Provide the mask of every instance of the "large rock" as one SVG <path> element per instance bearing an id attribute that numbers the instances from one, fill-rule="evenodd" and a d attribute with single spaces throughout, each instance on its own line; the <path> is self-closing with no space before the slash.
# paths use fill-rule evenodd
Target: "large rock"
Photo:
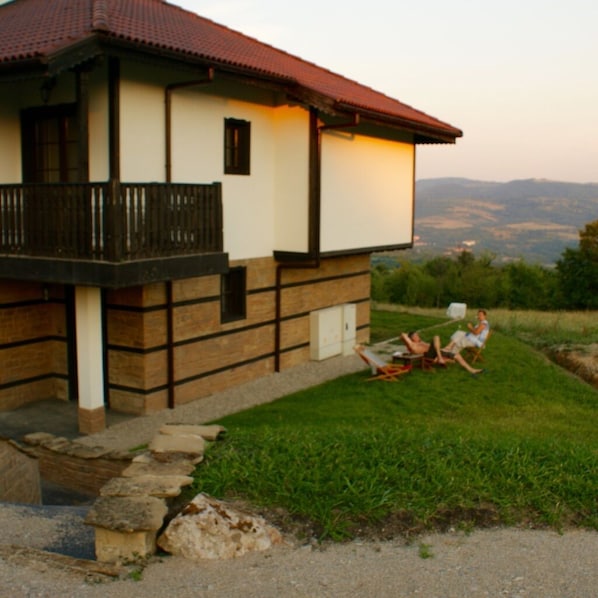
<path id="1" fill-rule="evenodd" d="M 240 556 L 251 551 L 263 551 L 283 541 L 279 531 L 271 526 L 262 518 L 234 509 L 229 505 L 200 493 L 169 524 L 157 541 L 158 546 L 167 552 L 192 560 L 209 559 L 228 559 Z"/>

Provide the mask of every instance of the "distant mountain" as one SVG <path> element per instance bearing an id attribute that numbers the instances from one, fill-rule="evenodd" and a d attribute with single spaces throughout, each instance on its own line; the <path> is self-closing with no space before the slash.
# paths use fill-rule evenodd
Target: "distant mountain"
<path id="1" fill-rule="evenodd" d="M 426 256 L 454 252 L 469 248 L 478 256 L 485 251 L 495 253 L 498 260 L 506 261 L 522 257 L 529 263 L 555 264 L 567 246 L 577 247 L 580 231 L 588 222 L 598 219 L 598 184 L 578 184 L 537 179 L 517 180 L 504 183 L 480 181 L 461 178 L 420 179 L 416 183 L 415 246 L 412 252 Z"/>

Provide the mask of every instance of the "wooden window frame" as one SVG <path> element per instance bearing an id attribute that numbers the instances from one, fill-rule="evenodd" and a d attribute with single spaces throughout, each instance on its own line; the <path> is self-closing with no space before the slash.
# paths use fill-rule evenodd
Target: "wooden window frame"
<path id="1" fill-rule="evenodd" d="M 249 121 L 231 118 L 224 119 L 224 174 L 246 175 L 250 174 L 251 123 Z"/>
<path id="2" fill-rule="evenodd" d="M 224 323 L 246 318 L 246 267 L 239 266 L 230 268 L 228 272 L 221 275 L 221 322 Z"/>
<path id="3" fill-rule="evenodd" d="M 29 108 L 21 111 L 22 161 L 23 181 L 28 182 L 73 182 L 77 180 L 79 172 L 79 165 L 77 159 L 73 160 L 73 156 L 69 152 L 68 147 L 73 145 L 78 149 L 79 143 L 76 125 L 77 109 L 76 104 L 63 104 L 59 105 Z M 43 121 L 55 121 L 58 133 L 57 139 L 50 141 L 44 135 L 44 129 L 42 125 Z M 43 149 L 52 145 L 56 147 L 56 165 L 51 166 L 46 163 L 42 157 Z"/>

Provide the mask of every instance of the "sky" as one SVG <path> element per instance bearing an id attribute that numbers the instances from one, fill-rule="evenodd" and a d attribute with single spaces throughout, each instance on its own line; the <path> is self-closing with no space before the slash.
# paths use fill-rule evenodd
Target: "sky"
<path id="1" fill-rule="evenodd" d="M 370 87 L 461 129 L 465 135 L 454 145 L 418 145 L 416 178 L 461 177 L 491 181 L 504 181 L 533 178 L 583 183 L 598 182 L 598 4 L 595 0 L 506 0 L 490 2 L 486 0 L 300 0 L 167 0 L 186 9 Z"/>

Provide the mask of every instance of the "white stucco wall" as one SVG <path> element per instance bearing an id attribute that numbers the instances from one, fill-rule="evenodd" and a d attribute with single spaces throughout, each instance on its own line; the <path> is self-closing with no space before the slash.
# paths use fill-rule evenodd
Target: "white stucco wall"
<path id="1" fill-rule="evenodd" d="M 107 181 L 109 177 L 109 129 L 107 67 L 105 66 L 94 70 L 90 78 L 89 109 L 88 118 L 89 136 L 92 141 L 89 145 L 89 179 L 93 182 Z"/>
<path id="2" fill-rule="evenodd" d="M 124 73 L 120 83 L 120 131 L 121 181 L 126 182 L 165 182 L 164 101 L 164 93 L 162 88 L 157 84 L 136 79 L 127 79 L 127 69 L 123 68 Z"/>
<path id="3" fill-rule="evenodd" d="M 412 241 L 415 148 L 412 144 L 356 135 L 350 132 L 330 131 L 323 134 L 322 151 L 321 251 L 325 252 L 408 243 Z"/>
<path id="4" fill-rule="evenodd" d="M 309 112 L 301 107 L 276 106 L 276 99 L 270 92 L 227 82 L 178 90 L 172 93 L 171 173 L 174 182 L 202 183 L 223 182 L 224 248 L 233 260 L 269 256 L 276 250 L 301 253 L 308 250 L 309 132 Z M 347 131 L 327 131 L 322 136 L 321 251 L 328 252 L 408 243 L 412 241 L 414 146 L 407 142 L 383 140 Z M 165 87 L 177 74 L 152 69 L 150 65 L 124 64 L 121 69 L 120 96 L 120 139 L 121 179 L 125 182 L 164 182 L 166 178 Z M 0 182 L 19 182 L 21 178 L 20 131 L 19 110 L 39 103 L 39 82 L 29 81 L 0 96 Z M 92 71 L 90 83 L 89 128 L 90 181 L 106 181 L 109 175 L 107 66 Z M 224 121 L 227 117 L 251 122 L 251 175 L 224 175 Z M 73 75 L 64 75 L 51 95 L 50 104 L 74 101 L 75 88 Z"/>
<path id="5" fill-rule="evenodd" d="M 0 182 L 5 184 L 21 182 L 21 145 L 19 112 L 17 107 L 8 90 L 8 85 L 0 85 Z"/>
<path id="6" fill-rule="evenodd" d="M 274 249 L 281 251 L 298 252 L 306 252 L 308 248 L 309 162 L 309 112 L 300 108 L 280 108 L 276 110 L 275 133 L 276 146 L 275 161 L 275 232 Z"/>
<path id="7" fill-rule="evenodd" d="M 250 88 L 246 89 L 216 82 L 205 86 L 189 87 L 173 90 L 171 97 L 171 178 L 173 182 L 194 183 L 222 182 L 224 226 L 224 249 L 233 260 L 270 256 L 275 249 L 289 251 L 307 251 L 308 161 L 308 113 L 303 108 L 273 107 L 271 94 Z M 167 73 L 158 73 L 124 64 L 121 69 L 120 108 L 121 179 L 125 182 L 158 181 L 166 181 L 166 135 L 164 89 L 170 78 Z M 227 117 L 251 122 L 251 166 L 249 175 L 224 175 L 224 121 Z M 107 118 L 107 102 L 104 89 L 99 89 L 100 95 L 94 97 L 91 103 L 90 129 L 101 141 L 91 157 L 94 175 L 107 174 L 108 165 L 103 152 L 109 140 L 102 130 Z"/>
<path id="8" fill-rule="evenodd" d="M 232 259 L 245 259 L 271 255 L 274 249 L 305 251 L 307 235 L 307 153 L 308 125 L 307 114 L 304 110 L 250 103 L 236 98 L 228 98 L 204 92 L 200 87 L 175 92 L 172 96 L 172 181 L 207 183 L 222 181 L 224 224 L 224 249 Z M 251 122 L 251 162 L 249 175 L 224 175 L 224 121 L 227 117 Z"/>

